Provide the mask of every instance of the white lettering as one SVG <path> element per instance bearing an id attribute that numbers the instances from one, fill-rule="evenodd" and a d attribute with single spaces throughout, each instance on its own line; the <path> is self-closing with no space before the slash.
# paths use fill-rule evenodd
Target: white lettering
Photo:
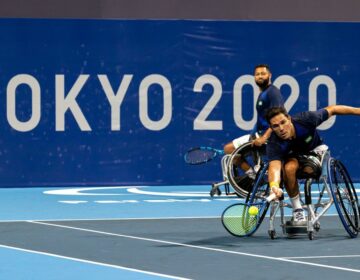
<path id="1" fill-rule="evenodd" d="M 244 75 L 239 77 L 236 81 L 234 85 L 233 95 L 234 117 L 235 122 L 238 127 L 244 130 L 251 130 L 255 126 L 257 118 L 256 105 L 256 101 L 260 93 L 260 92 L 256 84 L 252 75 Z M 253 116 L 251 120 L 247 121 L 243 118 L 243 109 L 242 102 L 243 98 L 249 99 L 252 98 L 253 100 L 253 108 L 246 108 L 253 111 Z M 242 90 L 245 85 L 250 85 L 253 89 L 252 96 L 243 96 L 243 90 Z"/>
<path id="2" fill-rule="evenodd" d="M 81 130 L 84 131 L 92 131 L 78 104 L 76 101 L 76 98 L 82 88 L 89 77 L 89 75 L 80 75 L 73 86 L 65 98 L 65 86 L 64 75 L 56 75 L 56 80 L 55 84 L 56 90 L 56 131 L 65 131 L 65 114 L 67 110 L 71 111 Z"/>
<path id="3" fill-rule="evenodd" d="M 161 75 L 156 74 L 152 74 L 144 78 L 141 83 L 139 89 L 139 111 L 140 119 L 143 125 L 150 130 L 157 131 L 164 129 L 170 122 L 172 117 L 172 90 L 171 85 L 167 78 Z M 157 121 L 150 120 L 148 109 L 148 91 L 149 87 L 154 84 L 157 84 L 161 86 L 163 90 L 163 114 L 161 119 Z"/>
<path id="4" fill-rule="evenodd" d="M 37 79 L 31 75 L 19 74 L 9 80 L 6 91 L 6 114 L 9 125 L 17 131 L 26 132 L 35 129 L 41 120 L 41 103 L 41 88 Z M 154 131 L 164 130 L 170 123 L 172 118 L 172 86 L 167 78 L 158 74 L 151 74 L 143 79 L 139 86 L 139 117 L 142 124 L 145 128 Z M 88 131 L 92 130 L 78 103 L 77 99 L 82 89 L 89 99 L 94 97 L 83 89 L 90 76 L 80 74 L 69 90 L 65 93 L 65 76 L 58 73 L 55 77 L 55 131 L 66 131 L 65 114 L 70 111 L 81 131 Z M 209 119 L 222 98 L 222 83 L 215 75 L 204 74 L 195 81 L 193 89 L 195 93 L 203 93 L 199 100 L 205 104 L 199 108 L 193 108 L 197 114 L 193 122 L 193 130 L 223 130 L 223 119 Z M 236 126 L 245 131 L 251 130 L 257 122 L 256 102 L 260 92 L 252 75 L 242 75 L 236 80 L 233 87 L 233 118 Z M 112 86 L 107 75 L 98 74 L 97 77 L 110 105 L 111 114 L 110 118 L 112 131 L 121 131 L 121 109 L 133 78 L 134 74 L 126 74 L 122 76 L 119 86 Z M 321 108 L 324 98 L 326 105 L 336 104 L 336 85 L 334 80 L 325 74 L 313 77 L 308 88 L 308 107 L 311 112 L 317 110 L 321 100 Z M 300 99 L 300 85 L 294 77 L 289 75 L 281 75 L 275 79 L 274 85 L 286 92 L 282 87 L 290 87 L 290 93 L 285 102 L 286 109 L 290 111 Z M 337 118 L 333 117 L 318 127 L 322 130 L 327 130 L 334 125 Z M 158 93 L 163 99 L 163 103 L 160 107 L 152 102 Z M 159 110 L 160 119 L 151 119 L 152 114 L 149 110 Z M 28 119 L 24 120 L 23 112 L 30 112 Z M 19 86 L 29 87 L 27 91 L 20 90 Z M 25 97 L 23 92 L 30 95 L 29 103 Z M 51 96 L 46 96 L 46 100 L 52 104 Z M 157 88 L 149 92 L 150 88 L 156 84 Z M 100 108 L 86 108 L 88 112 Z M 93 103 L 85 102 L 81 106 L 86 106 Z M 204 93 L 208 93 L 210 97 L 203 97 Z M 187 107 L 185 99 L 183 106 Z M 222 108 L 229 112 L 229 108 Z M 92 92 L 98 93 L 98 89 Z M 301 103 L 305 102 L 302 98 Z"/>
<path id="5" fill-rule="evenodd" d="M 35 128 L 38 124 L 40 120 L 41 116 L 41 91 L 40 86 L 37 80 L 33 77 L 29 75 L 24 74 L 20 74 L 13 77 L 9 82 L 7 88 L 7 117 L 8 121 L 12 128 L 19 131 L 24 132 L 29 131 Z M 19 121 L 16 115 L 16 90 L 18 86 L 23 84 L 29 86 L 31 90 L 31 99 L 32 115 L 28 121 Z"/>
<path id="6" fill-rule="evenodd" d="M 330 77 L 326 75 L 319 75 L 312 79 L 309 86 L 309 110 L 311 111 L 315 111 L 318 109 L 317 106 L 318 94 L 317 90 L 320 85 L 324 85 L 327 87 L 328 91 L 328 105 L 335 105 L 336 103 L 336 85 L 333 79 Z M 320 130 L 326 130 L 333 126 L 336 120 L 336 115 L 325 122 L 321 124 L 318 128 Z"/>
<path id="7" fill-rule="evenodd" d="M 99 80 L 111 106 L 111 130 L 116 131 L 120 131 L 121 127 L 121 125 L 120 108 L 125 96 L 127 90 L 129 86 L 132 79 L 133 75 L 124 75 L 116 94 L 115 94 L 109 81 L 107 76 L 105 75 L 98 75 Z"/>
<path id="8" fill-rule="evenodd" d="M 274 81 L 274 85 L 281 89 L 282 86 L 287 85 L 289 86 L 291 91 L 289 96 L 285 102 L 284 106 L 288 112 L 292 108 L 298 99 L 299 97 L 300 92 L 299 85 L 295 78 L 291 76 L 287 75 L 281 75 Z"/>
<path id="9" fill-rule="evenodd" d="M 213 93 L 211 97 L 195 119 L 193 125 L 194 130 L 222 130 L 223 126 L 222 121 L 207 120 L 207 118 L 215 107 L 221 98 L 222 92 L 222 88 L 221 83 L 218 78 L 212 75 L 203 75 L 197 79 L 194 86 L 194 92 L 201 93 L 204 86 L 208 84 L 213 87 Z"/>

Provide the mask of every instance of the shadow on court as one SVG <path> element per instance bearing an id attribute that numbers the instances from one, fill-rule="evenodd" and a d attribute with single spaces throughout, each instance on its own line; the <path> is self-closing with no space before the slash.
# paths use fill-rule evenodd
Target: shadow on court
<path id="1" fill-rule="evenodd" d="M 350 239 L 340 223 L 338 216 L 332 216 L 321 219 L 321 228 L 314 241 L 308 240 L 307 236 L 289 239 L 282 235 L 280 227 L 277 227 L 278 238 L 272 241 L 267 234 L 268 221 L 266 219 L 253 237 L 240 238 L 229 235 L 222 226 L 219 218 L 144 219 L 124 220 L 93 220 L 30 222 L 0 222 L 0 244 L 8 246 L 95 262 L 164 274 L 173 277 L 181 277 L 195 279 L 240 279 L 244 278 L 257 279 L 312 279 L 318 275 L 326 279 L 358 279 L 360 274 L 360 246 L 359 239 Z"/>

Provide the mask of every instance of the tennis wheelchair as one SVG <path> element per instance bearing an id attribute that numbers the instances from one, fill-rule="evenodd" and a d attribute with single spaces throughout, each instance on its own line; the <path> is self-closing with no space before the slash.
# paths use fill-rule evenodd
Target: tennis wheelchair
<path id="1" fill-rule="evenodd" d="M 357 194 L 349 174 L 342 162 L 332 157 L 329 150 L 325 150 L 319 155 L 307 155 L 306 158 L 308 165 L 304 168 L 310 168 L 312 172 L 299 172 L 298 180 L 302 180 L 304 187 L 304 200 L 302 201 L 303 207 L 306 211 L 307 220 L 305 224 L 298 226 L 294 226 L 290 221 L 286 222 L 285 219 L 284 209 L 287 207 L 291 208 L 291 203 L 287 203 L 283 197 L 275 200 L 269 199 L 270 193 L 270 189 L 268 179 L 268 162 L 259 160 L 261 167 L 257 173 L 253 186 L 251 190 L 242 190 L 240 185 L 233 185 L 234 189 L 240 188 L 237 191 L 245 196 L 245 201 L 240 203 L 233 204 L 225 209 L 222 215 L 222 222 L 226 230 L 233 235 L 241 237 L 244 236 L 250 236 L 255 233 L 264 219 L 269 208 L 270 209 L 269 228 L 268 233 L 271 239 L 276 239 L 275 219 L 280 209 L 280 221 L 283 233 L 289 237 L 300 235 L 307 235 L 310 240 L 314 240 L 314 234 L 320 230 L 320 224 L 319 219 L 334 205 L 345 230 L 351 238 L 357 237 L 359 230 L 359 204 Z M 318 195 L 313 203 L 312 193 L 316 192 L 312 190 L 316 185 L 318 190 Z M 248 213 L 251 206 L 257 208 L 256 215 Z M 229 178 L 229 182 L 234 183 L 234 180 L 230 177 L 235 175 L 228 172 Z"/>

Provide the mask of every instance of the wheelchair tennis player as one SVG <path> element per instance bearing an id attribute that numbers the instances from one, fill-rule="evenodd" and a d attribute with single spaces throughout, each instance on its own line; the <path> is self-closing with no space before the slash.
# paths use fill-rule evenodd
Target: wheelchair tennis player
<path id="1" fill-rule="evenodd" d="M 284 106 L 283 98 L 279 89 L 271 83 L 271 79 L 272 75 L 269 65 L 265 64 L 259 64 L 254 67 L 254 76 L 255 82 L 261 91 L 256 101 L 257 121 L 251 133 L 240 137 L 235 139 L 224 146 L 224 151 L 226 154 L 230 154 L 236 149 L 242 145 L 246 143 L 251 139 L 254 138 L 254 143 L 256 146 L 260 146 L 264 144 L 271 134 L 271 130 L 265 118 L 267 110 L 273 107 L 277 107 Z M 255 138 L 257 134 L 260 137 Z"/>
<path id="2" fill-rule="evenodd" d="M 221 192 L 218 188 L 224 184 L 225 188 L 226 194 L 230 194 L 228 187 L 229 183 L 234 189 L 236 194 L 242 197 L 245 195 L 242 190 L 249 190 L 252 188 L 256 175 L 257 170 L 252 163 L 248 161 L 249 157 L 252 158 L 255 153 L 249 150 L 248 142 L 252 144 L 252 146 L 263 147 L 270 135 L 271 131 L 265 117 L 267 109 L 274 107 L 284 106 L 283 98 L 279 89 L 271 83 L 272 74 L 269 65 L 265 64 L 259 64 L 254 67 L 254 76 L 255 82 L 260 89 L 260 93 L 257 99 L 256 103 L 257 121 L 251 133 L 239 137 L 224 145 L 223 150 L 226 155 L 222 159 L 222 166 L 223 180 L 224 181 L 212 184 L 212 188 L 209 195 L 212 196 L 216 193 L 220 196 Z M 263 155 L 265 152 L 265 148 L 259 150 Z"/>
<path id="3" fill-rule="evenodd" d="M 268 175 L 270 184 L 271 192 L 276 194 L 277 197 L 281 197 L 283 193 L 280 184 L 282 179 L 291 202 L 293 211 L 292 223 L 295 225 L 301 225 L 306 223 L 304 212 L 301 204 L 299 188 L 297 178 L 298 172 L 307 173 L 315 172 L 318 165 L 320 165 L 318 158 L 320 158 L 322 153 L 327 150 L 327 146 L 322 141 L 316 128 L 322 123 L 335 115 L 360 115 L 360 108 L 341 105 L 333 105 L 313 112 L 311 111 L 299 113 L 291 117 L 283 107 L 275 107 L 269 110 L 266 115 L 266 119 L 273 132 L 269 138 L 266 150 L 269 162 Z M 304 155 L 307 155 L 304 160 Z"/>
<path id="4" fill-rule="evenodd" d="M 257 120 L 255 125 L 251 133 L 240 137 L 235 139 L 224 146 L 224 150 L 225 154 L 231 154 L 238 148 L 242 145 L 250 141 L 252 141 L 254 145 L 258 146 L 262 146 L 266 142 L 270 135 L 271 131 L 265 117 L 267 110 L 273 107 L 277 107 L 284 106 L 283 98 L 279 89 L 271 83 L 271 79 L 272 75 L 269 65 L 265 64 L 259 64 L 254 67 L 254 76 L 255 82 L 261 91 L 258 97 L 256 102 Z M 247 163 L 239 160 L 237 164 L 248 174 L 253 174 L 254 172 Z"/>

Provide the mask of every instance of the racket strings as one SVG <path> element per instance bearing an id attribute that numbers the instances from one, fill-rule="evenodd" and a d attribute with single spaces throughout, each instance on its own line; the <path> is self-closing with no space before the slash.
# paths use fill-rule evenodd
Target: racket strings
<path id="1" fill-rule="evenodd" d="M 195 164 L 198 163 L 206 162 L 215 157 L 216 156 L 216 152 L 211 150 L 196 149 L 196 150 L 189 151 L 186 155 L 185 159 L 186 161 L 186 162 Z"/>
<path id="2" fill-rule="evenodd" d="M 244 236 L 251 235 L 254 230 L 256 230 L 258 222 L 258 215 L 249 215 L 249 206 L 245 204 L 237 204 L 232 206 L 225 210 L 222 217 L 223 223 L 226 229 L 231 233 L 237 236 Z"/>

